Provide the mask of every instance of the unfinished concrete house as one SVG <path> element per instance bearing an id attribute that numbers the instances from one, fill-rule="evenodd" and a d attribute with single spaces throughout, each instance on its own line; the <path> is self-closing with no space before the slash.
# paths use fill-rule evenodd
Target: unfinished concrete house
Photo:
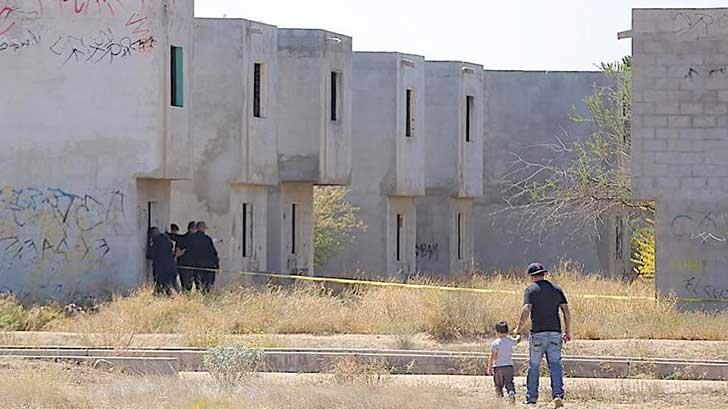
<path id="1" fill-rule="evenodd" d="M 352 105 L 354 110 L 352 144 L 354 154 L 350 201 L 360 209 L 360 215 L 367 227 L 366 232 L 358 233 L 356 243 L 328 262 L 325 271 L 340 274 L 352 274 L 359 271 L 373 275 L 377 274 L 400 278 L 416 273 L 415 244 L 417 220 L 415 198 L 424 194 L 425 100 L 425 65 L 423 57 L 408 54 L 355 52 L 353 66 Z"/>
<path id="2" fill-rule="evenodd" d="M 426 109 L 425 128 L 425 196 L 417 199 L 417 215 L 416 268 L 418 273 L 445 276 L 465 271 L 473 266 L 473 203 L 483 192 L 483 124 L 484 102 L 483 68 L 479 65 L 460 62 L 427 61 L 425 65 L 425 105 Z"/>
<path id="3" fill-rule="evenodd" d="M 191 63 L 191 126 L 193 152 L 191 181 L 173 182 L 172 219 L 184 227 L 189 220 L 205 220 L 210 228 L 209 234 L 215 238 L 223 269 L 229 271 L 267 271 L 267 216 L 268 189 L 278 184 L 276 124 L 277 115 L 275 85 L 277 78 L 277 27 L 240 19 L 194 19 L 194 59 Z M 223 284 L 236 276 L 223 273 L 220 277 Z"/>
<path id="4" fill-rule="evenodd" d="M 656 287 L 664 294 L 713 302 L 728 300 L 727 250 L 728 246 L 728 160 L 728 43 L 725 38 L 728 33 L 728 8 L 714 9 L 634 9 L 632 19 L 633 74 L 632 109 L 632 192 L 636 199 L 656 201 L 655 233 L 656 237 Z"/>
<path id="5" fill-rule="evenodd" d="M 193 9 L 193 0 L 145 2 L 140 0 L 123 2 L 84 2 L 81 6 L 68 2 L 12 2 L 3 9 L 0 30 L 0 74 L 6 79 L 0 100 L 0 127 L 5 148 L 0 153 L 0 258 L 0 290 L 24 299 L 41 298 L 69 299 L 89 295 L 96 296 L 133 289 L 146 279 L 145 249 L 148 227 L 168 224 L 171 180 L 190 178 L 189 107 Z"/>
<path id="6" fill-rule="evenodd" d="M 352 72 L 352 42 L 350 37 L 322 30 L 278 29 L 278 59 L 279 75 L 276 88 L 278 116 L 277 124 L 278 142 L 277 160 L 279 169 L 280 185 L 270 189 L 268 207 L 268 270 L 296 274 L 313 274 L 314 251 L 313 244 L 313 185 L 344 185 L 349 183 L 351 172 L 351 137 L 352 121 L 351 94 Z"/>

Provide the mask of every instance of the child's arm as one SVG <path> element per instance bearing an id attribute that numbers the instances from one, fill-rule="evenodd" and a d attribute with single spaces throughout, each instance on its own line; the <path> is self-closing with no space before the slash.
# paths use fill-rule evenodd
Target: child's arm
<path id="1" fill-rule="evenodd" d="M 497 357 L 497 352 L 495 351 L 491 351 L 488 361 L 486 371 L 487 375 L 493 375 L 493 366 Z"/>

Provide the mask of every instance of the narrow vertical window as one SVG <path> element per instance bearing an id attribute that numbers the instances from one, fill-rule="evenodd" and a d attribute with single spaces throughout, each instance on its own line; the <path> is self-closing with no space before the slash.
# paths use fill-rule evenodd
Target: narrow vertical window
<path id="1" fill-rule="evenodd" d="M 406 96 L 405 111 L 406 109 L 405 118 L 405 137 L 412 137 L 414 132 L 413 133 L 414 123 L 414 114 L 413 116 L 414 102 L 413 100 L 414 96 L 414 91 L 411 89 L 406 89 Z"/>
<path id="2" fill-rule="evenodd" d="M 466 111 L 465 116 L 466 114 L 465 123 L 465 138 L 466 142 L 471 142 L 471 139 L 473 131 L 473 126 L 474 106 L 475 100 L 473 96 L 466 96 Z"/>
<path id="3" fill-rule="evenodd" d="M 403 217 L 401 214 L 397 214 L 396 219 L 397 224 L 396 229 L 396 261 L 401 261 L 401 243 L 402 237 L 403 221 Z"/>
<path id="4" fill-rule="evenodd" d="M 248 217 L 248 204 L 243 202 L 242 209 L 242 257 L 248 257 L 248 222 L 249 224 Z"/>
<path id="5" fill-rule="evenodd" d="M 153 221 L 153 212 L 155 207 L 156 207 L 154 202 L 147 202 L 147 212 L 148 216 L 147 225 L 147 231 L 150 231 L 152 227 L 155 227 Z"/>
<path id="6" fill-rule="evenodd" d="M 623 260 L 623 227 L 621 218 L 617 218 L 615 236 L 616 240 L 615 247 L 615 256 L 617 260 Z"/>
<path id="7" fill-rule="evenodd" d="M 330 100 L 330 116 L 332 121 L 337 121 L 338 117 L 339 81 L 339 75 L 337 72 L 331 71 L 331 82 L 330 87 L 331 91 Z"/>
<path id="8" fill-rule="evenodd" d="M 457 213 L 457 227 L 456 225 L 457 233 L 457 254 L 458 260 L 462 260 L 463 256 L 462 255 L 463 251 L 462 250 L 462 213 Z"/>
<path id="9" fill-rule="evenodd" d="M 183 107 L 184 103 L 184 66 L 183 51 L 182 47 L 171 46 L 171 105 L 177 107 Z"/>
<path id="10" fill-rule="evenodd" d="M 297 205 L 292 203 L 291 208 L 291 254 L 295 255 L 296 253 L 296 215 Z"/>
<path id="11" fill-rule="evenodd" d="M 261 112 L 261 85 L 262 67 L 260 63 L 254 63 L 253 86 L 253 115 L 258 118 L 262 117 Z"/>

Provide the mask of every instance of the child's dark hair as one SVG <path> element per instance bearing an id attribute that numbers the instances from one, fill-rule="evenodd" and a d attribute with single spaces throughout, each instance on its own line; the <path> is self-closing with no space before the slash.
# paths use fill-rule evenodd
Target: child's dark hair
<path id="1" fill-rule="evenodd" d="M 496 324 L 495 327 L 496 332 L 502 334 L 508 334 L 509 332 L 509 327 L 507 322 L 505 321 L 501 321 Z"/>

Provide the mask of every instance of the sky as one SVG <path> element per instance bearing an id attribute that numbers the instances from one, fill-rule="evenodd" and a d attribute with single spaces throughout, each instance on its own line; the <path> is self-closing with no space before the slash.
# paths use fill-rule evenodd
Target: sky
<path id="1" fill-rule="evenodd" d="M 631 8 L 728 7 L 728 0 L 506 0 L 257 0 L 196 0 L 196 17 L 213 17 L 244 18 L 290 28 L 320 28 L 352 36 L 355 51 L 396 51 L 422 55 L 431 60 L 459 60 L 482 64 L 488 69 L 545 70 L 593 70 L 599 62 L 617 60 L 631 52 L 630 40 L 617 40 L 617 32 L 631 29 Z"/>

